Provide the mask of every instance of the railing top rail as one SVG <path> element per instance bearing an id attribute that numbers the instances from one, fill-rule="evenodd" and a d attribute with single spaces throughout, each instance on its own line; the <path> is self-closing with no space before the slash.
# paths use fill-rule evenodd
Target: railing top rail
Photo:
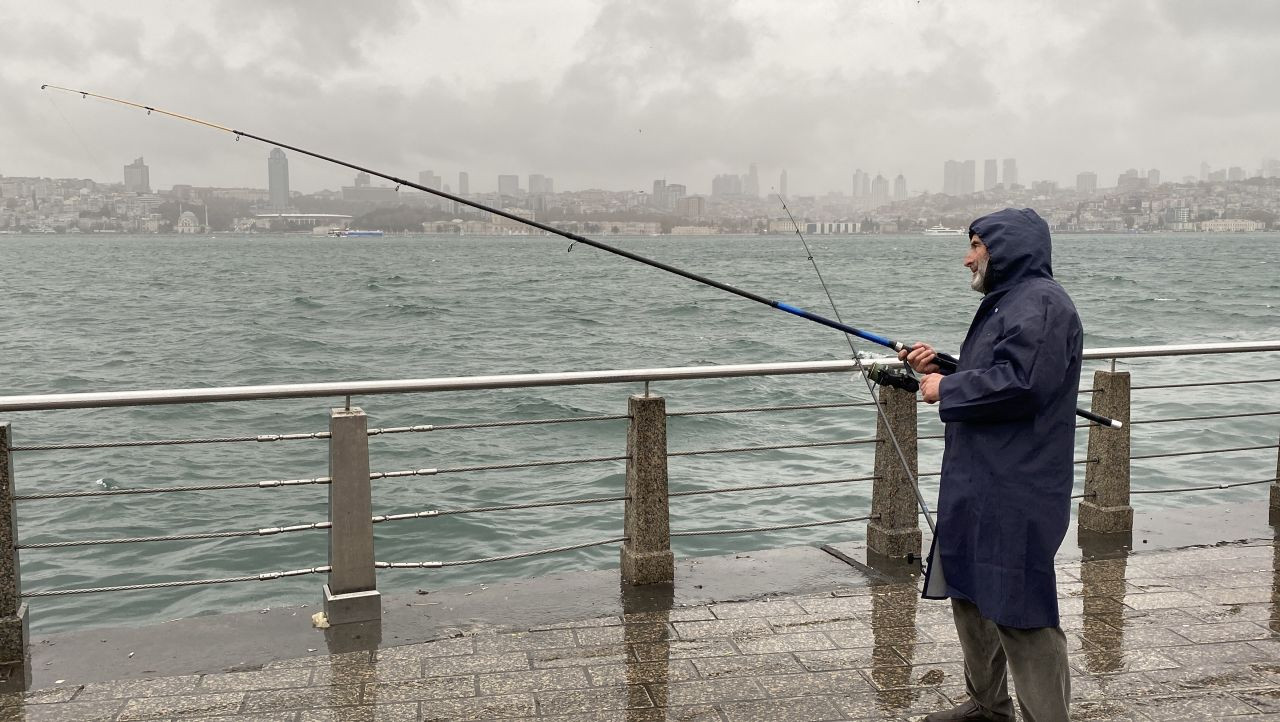
<path id="1" fill-rule="evenodd" d="M 221 402 L 253 400 L 358 396 L 552 386 L 631 383 L 735 377 L 827 373 L 847 373 L 857 369 L 854 360 L 835 360 L 706 366 L 477 376 L 397 380 L 337 382 L 226 387 L 0 396 L 0 412 Z M 1262 341 L 1086 349 L 1083 356 L 1086 360 L 1230 353 L 1280 351 L 1280 341 Z M 864 359 L 864 364 L 900 365 L 895 357 Z"/>

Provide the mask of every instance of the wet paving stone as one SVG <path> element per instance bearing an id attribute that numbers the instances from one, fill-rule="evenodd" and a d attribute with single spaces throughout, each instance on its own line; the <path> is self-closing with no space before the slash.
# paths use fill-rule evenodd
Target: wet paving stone
<path id="1" fill-rule="evenodd" d="M 483 721 L 527 716 L 536 713 L 536 702 L 531 695 L 502 695 L 476 698 L 458 699 L 441 699 L 420 703 L 421 719 L 425 722 L 441 722 L 459 720 L 468 720 Z"/>
<path id="2" fill-rule="evenodd" d="M 696 659 L 692 661 L 701 676 L 707 679 L 716 679 L 728 677 L 744 677 L 806 671 L 791 654 L 772 654 L 770 655 L 750 655 Z"/>
<path id="3" fill-rule="evenodd" d="M 735 722 L 739 720 L 914 720 L 965 699 L 963 664 L 949 605 L 918 599 L 918 579 L 826 593 L 712 604 L 559 623 L 518 632 L 487 632 L 386 649 L 269 662 L 255 670 L 66 686 L 0 696 L 0 720 L 203 720 L 207 722 L 277 722 L 409 720 L 559 720 L 563 722 Z M 1073 720 L 1280 720 L 1280 575 L 1271 545 L 1244 551 L 1226 546 L 1060 566 L 1062 619 L 1073 673 Z"/>
<path id="4" fill-rule="evenodd" d="M 334 685 L 330 686 L 296 689 L 249 692 L 244 696 L 243 712 L 267 712 L 293 709 L 297 710 L 356 705 L 361 701 L 361 685 Z M 213 697 L 217 695 L 207 695 Z"/>
<path id="5" fill-rule="evenodd" d="M 697 678 L 698 674 L 691 661 L 686 659 L 648 662 L 637 662 L 629 664 L 620 664 L 589 667 L 587 671 L 592 686 L 607 686 L 664 683 L 687 681 Z"/>
<path id="6" fill-rule="evenodd" d="M 590 686 L 585 670 L 578 668 L 565 668 L 561 669 L 545 669 L 494 674 L 477 675 L 476 680 L 480 695 L 496 695 L 553 690 L 582 688 Z"/>
<path id="7" fill-rule="evenodd" d="M 139 698 L 128 700 L 119 716 L 120 721 L 141 720 L 174 717 L 193 717 L 235 713 L 239 710 L 246 697 L 241 691 L 232 693 L 202 694 L 162 697 Z M 249 709 L 245 711 L 275 711 L 274 709 L 262 710 Z"/>
<path id="8" fill-rule="evenodd" d="M 818 697 L 808 697 L 795 699 L 736 702 L 720 705 L 726 716 L 731 722 L 818 722 L 825 720 L 844 720 L 843 714 L 830 699 Z"/>
<path id="9" fill-rule="evenodd" d="M 122 700 L 105 700 L 92 702 L 68 702 L 55 704 L 18 705 L 0 709 L 0 722 L 95 722 L 122 719 L 146 719 L 117 717 L 126 703 Z"/>
<path id="10" fill-rule="evenodd" d="M 600 710 L 647 708 L 655 706 L 647 690 L 642 686 L 621 687 L 545 692 L 537 693 L 538 712 L 542 714 L 550 715 L 588 712 Z"/>
<path id="11" fill-rule="evenodd" d="M 298 722 L 417 722 L 419 718 L 419 706 L 415 703 L 401 704 L 367 705 L 320 710 L 310 710 L 299 713 Z"/>

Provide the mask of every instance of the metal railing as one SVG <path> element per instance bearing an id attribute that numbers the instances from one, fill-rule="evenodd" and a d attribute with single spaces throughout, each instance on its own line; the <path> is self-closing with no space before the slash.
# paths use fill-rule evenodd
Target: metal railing
<path id="1" fill-rule="evenodd" d="M 936 441 L 939 436 L 918 434 L 916 395 L 888 388 L 879 391 L 886 412 L 871 437 L 669 451 L 666 424 L 672 418 L 792 411 L 820 411 L 872 406 L 868 401 L 765 405 L 667 412 L 665 398 L 649 394 L 650 383 L 765 376 L 852 373 L 858 369 L 852 360 L 362 382 L 0 397 L 0 413 L 323 397 L 346 398 L 342 407 L 331 410 L 329 430 L 235 436 L 13 444 L 11 422 L 0 423 L 0 641 L 7 625 L 21 630 L 22 646 L 0 650 L 0 662 L 22 657 L 28 598 L 263 581 L 326 574 L 325 608 L 332 624 L 377 619 L 381 614 L 377 570 L 444 568 L 487 563 L 620 544 L 622 577 L 636 584 L 671 580 L 673 572 L 672 538 L 756 533 L 866 522 L 867 546 L 874 553 L 892 557 L 920 552 L 921 536 L 910 478 L 938 477 L 936 469 L 917 473 L 918 443 Z M 1116 360 L 1211 354 L 1277 352 L 1280 342 L 1241 343 L 1086 349 L 1086 360 L 1112 360 L 1112 370 L 1095 372 L 1088 393 L 1094 411 L 1126 422 L 1122 430 L 1089 427 L 1087 452 L 1077 462 L 1085 471 L 1078 518 L 1080 527 L 1103 532 L 1123 531 L 1133 526 L 1129 495 L 1201 491 L 1271 483 L 1271 510 L 1280 509 L 1280 467 L 1268 478 L 1164 488 L 1130 489 L 1130 462 L 1253 452 L 1279 448 L 1280 442 L 1133 454 L 1131 426 L 1280 415 L 1280 409 L 1131 420 L 1130 393 L 1150 389 L 1280 383 L 1280 378 L 1242 379 L 1129 387 L 1129 371 L 1115 371 Z M 328 488 L 329 519 L 253 529 L 23 542 L 17 536 L 20 503 L 100 497 L 318 486 Z M 210 444 L 260 444 L 286 441 L 324 441 L 329 447 L 329 475 L 304 478 L 34 493 L 15 492 L 14 454 Z M 324 530 L 328 537 L 328 564 L 239 576 L 22 591 L 19 581 L 19 552 L 108 545 L 277 536 Z M 515 510 L 559 508 L 623 502 L 620 536 L 478 558 L 432 561 L 381 561 L 374 559 L 374 526 L 393 522 Z M 370 469 L 369 440 L 379 436 L 620 421 L 627 420 L 627 453 L 381 471 Z M 630 396 L 628 413 L 369 428 L 363 410 L 350 406 L 352 396 L 643 383 L 645 393 Z M 371 505 L 374 482 L 462 473 L 620 463 L 625 462 L 626 489 L 622 494 L 377 514 Z M 670 530 L 670 499 L 870 482 L 871 504 L 867 514 L 760 526 Z M 668 490 L 668 460 L 855 446 L 875 448 L 871 474 L 675 491 Z M 891 430 L 906 454 L 910 475 L 885 441 Z M 884 365 L 897 365 L 896 359 L 875 359 Z"/>

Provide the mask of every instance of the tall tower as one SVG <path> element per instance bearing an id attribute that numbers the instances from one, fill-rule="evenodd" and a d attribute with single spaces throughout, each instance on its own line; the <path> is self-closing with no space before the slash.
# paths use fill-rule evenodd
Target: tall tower
<path id="1" fill-rule="evenodd" d="M 947 160 L 944 165 L 944 176 L 942 188 L 942 193 L 951 196 L 959 195 L 960 191 L 960 180 L 962 164 L 958 161 L 952 160 Z"/>
<path id="2" fill-rule="evenodd" d="M 458 190 L 458 195 L 465 196 L 469 194 L 469 173 L 465 171 L 459 171 Z"/>
<path id="3" fill-rule="evenodd" d="M 972 194 L 975 190 L 976 182 L 976 162 L 973 160 L 967 160 L 963 162 L 960 180 L 959 194 L 964 195 Z"/>
<path id="4" fill-rule="evenodd" d="M 759 197 L 759 178 L 757 165 L 754 162 L 749 165 L 749 172 L 744 176 L 743 189 L 743 194 L 753 198 Z"/>
<path id="5" fill-rule="evenodd" d="M 1003 162 L 1003 170 L 1004 184 L 1006 189 L 1011 189 L 1013 186 L 1018 184 L 1018 173 L 1016 159 L 1012 158 L 1006 158 Z"/>
<path id="6" fill-rule="evenodd" d="M 997 159 L 986 159 L 984 162 L 984 178 L 982 187 L 984 191 L 990 190 L 998 184 L 997 175 Z"/>
<path id="7" fill-rule="evenodd" d="M 894 184 L 893 199 L 896 201 L 907 200 L 907 184 L 904 175 L 900 174 L 895 179 Z"/>
<path id="8" fill-rule="evenodd" d="M 131 164 L 124 166 L 124 181 L 126 192 L 147 193 L 151 193 L 149 182 L 149 168 L 144 162 L 143 158 L 139 157 Z"/>
<path id="9" fill-rule="evenodd" d="M 278 147 L 271 150 L 268 159 L 269 193 L 270 207 L 275 210 L 283 210 L 289 207 L 291 198 L 289 182 L 288 161 L 284 151 Z"/>
<path id="10" fill-rule="evenodd" d="M 871 182 L 870 186 L 871 194 L 870 193 L 872 207 L 878 207 L 884 205 L 888 202 L 889 188 L 888 180 L 882 175 L 878 173 Z"/>

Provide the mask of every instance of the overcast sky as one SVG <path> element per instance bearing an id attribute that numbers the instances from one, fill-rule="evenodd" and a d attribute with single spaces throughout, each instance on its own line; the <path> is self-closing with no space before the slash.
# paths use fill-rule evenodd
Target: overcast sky
<path id="1" fill-rule="evenodd" d="M 39 88 L 42 82 L 73 87 L 191 115 L 413 179 L 430 168 L 456 189 L 458 170 L 470 172 L 472 191 L 494 190 L 498 173 L 551 175 L 558 189 L 649 189 L 655 177 L 708 193 L 712 176 L 758 164 L 763 192 L 787 169 L 791 194 L 848 190 L 854 169 L 906 176 L 911 191 L 940 190 L 945 159 L 976 159 L 995 158 L 1016 157 L 1023 183 L 1045 178 L 1073 185 L 1076 172 L 1093 169 L 1106 187 L 1126 168 L 1159 168 L 1166 181 L 1197 174 L 1200 163 L 1258 169 L 1261 158 L 1280 155 L 1280 3 L 1257 0 L 1057 0 L 990 2 L 972 0 L 778 1 L 615 0 L 370 2 L 221 0 L 200 3 L 0 0 L 0 174 L 122 180 L 122 165 L 144 155 L 156 190 L 184 184 L 266 187 L 268 146 L 171 119 Z M 307 192 L 352 183 L 351 171 L 289 153 L 292 189 Z"/>

